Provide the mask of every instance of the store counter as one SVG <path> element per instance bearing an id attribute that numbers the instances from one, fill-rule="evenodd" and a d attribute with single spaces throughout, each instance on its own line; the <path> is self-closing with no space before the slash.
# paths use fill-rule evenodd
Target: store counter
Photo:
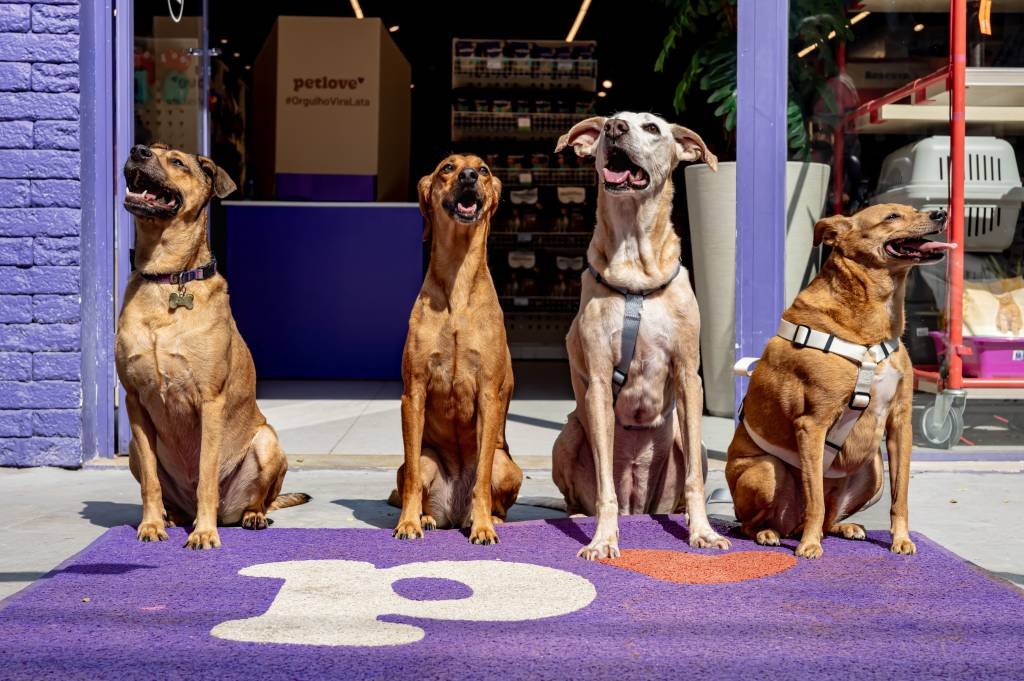
<path id="1" fill-rule="evenodd" d="M 410 312 L 422 282 L 423 269 L 422 218 L 416 203 L 341 203 L 225 201 L 227 229 L 226 268 L 233 313 L 239 330 L 252 352 L 258 376 L 265 379 L 400 379 L 401 358 Z"/>

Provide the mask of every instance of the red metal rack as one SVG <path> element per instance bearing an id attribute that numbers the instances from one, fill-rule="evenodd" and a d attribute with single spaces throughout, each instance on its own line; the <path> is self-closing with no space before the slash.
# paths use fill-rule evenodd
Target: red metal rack
<path id="1" fill-rule="evenodd" d="M 929 104 L 938 93 L 949 92 L 950 176 L 950 210 L 949 239 L 961 246 L 950 254 L 947 264 L 948 294 L 946 319 L 949 341 L 943 367 L 915 368 L 914 373 L 914 389 L 935 393 L 935 403 L 926 409 L 920 422 L 922 434 L 928 442 L 938 447 L 949 448 L 960 441 L 963 430 L 963 416 L 968 389 L 987 398 L 1016 397 L 1008 392 L 1024 389 L 1024 380 L 968 378 L 963 377 L 963 358 L 972 352 L 963 342 L 964 223 L 965 217 L 965 155 L 967 31 L 966 0 L 950 0 L 950 58 L 947 66 L 860 106 L 845 117 L 843 127 L 846 132 L 856 132 L 866 127 L 884 125 L 884 107 L 907 100 L 913 105 Z M 834 213 L 842 213 L 842 179 L 843 134 L 838 134 L 834 146 Z"/>

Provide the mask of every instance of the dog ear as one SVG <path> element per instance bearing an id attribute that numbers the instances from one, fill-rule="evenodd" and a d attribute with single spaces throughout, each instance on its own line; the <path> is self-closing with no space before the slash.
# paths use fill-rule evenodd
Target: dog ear
<path id="1" fill-rule="evenodd" d="M 215 196 L 219 198 L 223 198 L 229 195 L 238 188 L 227 172 L 215 164 L 211 159 L 199 155 L 197 159 L 202 170 L 211 180 Z"/>
<path id="2" fill-rule="evenodd" d="M 501 180 L 492 173 L 490 181 L 490 185 L 492 194 L 492 202 L 488 212 L 489 217 L 493 216 L 499 206 L 501 199 L 503 186 Z"/>
<path id="3" fill-rule="evenodd" d="M 819 220 L 814 226 L 813 241 L 813 245 L 816 246 L 823 244 L 830 246 L 834 245 L 838 236 L 852 228 L 852 222 L 848 217 L 841 215 L 836 215 Z"/>
<path id="4" fill-rule="evenodd" d="M 712 171 L 717 172 L 717 158 L 708 148 L 700 136 L 692 130 L 679 125 L 671 125 L 673 136 L 676 142 L 677 155 L 680 161 L 695 161 L 702 160 L 708 164 Z"/>
<path id="5" fill-rule="evenodd" d="M 561 136 L 557 143 L 555 153 L 560 152 L 567 146 L 571 145 L 578 156 L 585 157 L 593 155 L 594 149 L 603 129 L 606 119 L 605 117 L 591 117 L 574 125 L 569 132 Z"/>
<path id="6" fill-rule="evenodd" d="M 417 191 L 420 209 L 424 220 L 424 230 L 421 239 L 425 242 L 429 240 L 432 230 L 432 214 L 429 198 L 433 175 L 425 175 L 419 181 L 417 185 Z"/>

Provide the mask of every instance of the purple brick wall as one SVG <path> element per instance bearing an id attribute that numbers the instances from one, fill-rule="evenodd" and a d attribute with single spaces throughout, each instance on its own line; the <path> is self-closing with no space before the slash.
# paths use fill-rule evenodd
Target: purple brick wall
<path id="1" fill-rule="evenodd" d="M 81 210 L 79 139 L 79 8 L 77 0 L 0 1 L 0 465 L 36 465 L 79 466 L 82 461 L 82 428 L 80 260 L 79 233 Z"/>

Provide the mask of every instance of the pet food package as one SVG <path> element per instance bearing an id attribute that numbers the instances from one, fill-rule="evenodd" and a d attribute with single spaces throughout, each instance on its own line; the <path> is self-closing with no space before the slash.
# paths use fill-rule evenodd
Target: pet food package
<path id="1" fill-rule="evenodd" d="M 965 336 L 986 337 L 1017 338 L 1024 337 L 1024 278 L 1019 277 L 1001 279 L 964 282 L 963 301 L 963 331 Z"/>
<path id="2" fill-rule="evenodd" d="M 402 201 L 408 198 L 411 115 L 411 68 L 379 18 L 302 17 L 280 16 L 253 66 L 253 156 L 260 173 L 256 179 L 260 198 L 321 201 Z"/>

